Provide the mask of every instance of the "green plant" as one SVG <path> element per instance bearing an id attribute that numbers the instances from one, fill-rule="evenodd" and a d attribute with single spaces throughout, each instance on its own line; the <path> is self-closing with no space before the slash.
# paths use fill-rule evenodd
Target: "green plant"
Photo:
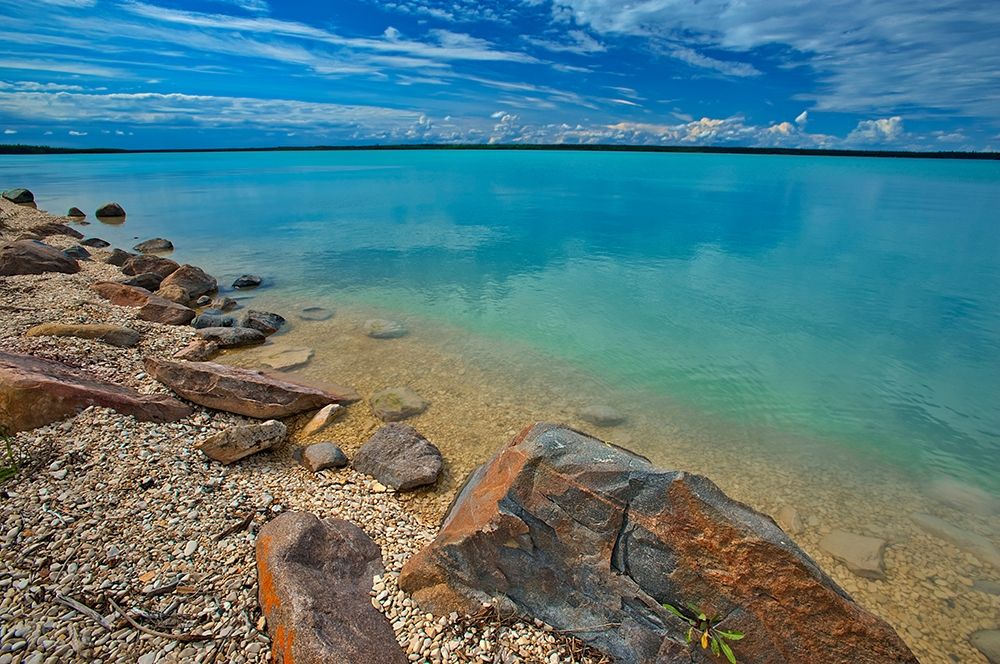
<path id="1" fill-rule="evenodd" d="M 0 466 L 0 484 L 3 484 L 16 475 L 19 470 L 19 466 L 13 448 L 13 437 L 8 434 L 6 427 L 0 424 L 0 441 L 3 442 L 6 453 L 6 463 Z"/>
<path id="2" fill-rule="evenodd" d="M 683 609 L 678 608 L 668 603 L 663 603 L 664 608 L 668 611 L 688 624 L 687 637 L 687 643 L 694 642 L 696 634 L 700 634 L 699 641 L 703 649 L 709 649 L 717 656 L 724 655 L 731 664 L 737 664 L 736 656 L 731 647 L 726 641 L 737 641 L 745 637 L 743 632 L 719 629 L 717 625 L 719 619 L 715 617 L 708 617 L 706 613 L 694 607 Z"/>

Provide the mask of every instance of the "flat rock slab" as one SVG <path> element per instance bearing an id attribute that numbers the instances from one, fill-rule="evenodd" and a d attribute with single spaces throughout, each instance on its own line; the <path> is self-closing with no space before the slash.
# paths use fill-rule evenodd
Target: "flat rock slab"
<path id="1" fill-rule="evenodd" d="M 411 426 L 401 423 L 391 423 L 382 427 L 360 448 L 355 456 L 353 465 L 356 470 L 374 477 L 381 483 L 398 491 L 403 491 L 435 483 L 442 471 L 442 456 L 438 448 L 424 438 Z"/>
<path id="2" fill-rule="evenodd" d="M 295 456 L 301 465 L 314 473 L 331 468 L 345 468 L 349 463 L 347 456 L 337 444 L 328 441 L 313 444 L 300 448 L 295 452 Z"/>
<path id="3" fill-rule="evenodd" d="M 254 329 L 238 327 L 209 327 L 200 329 L 196 332 L 204 340 L 215 343 L 222 348 L 232 348 L 263 344 L 266 340 L 266 335 Z"/>
<path id="4" fill-rule="evenodd" d="M 334 315 L 334 311 L 325 307 L 315 306 L 302 308 L 298 313 L 298 317 L 302 320 L 309 321 L 322 321 L 329 320 Z"/>
<path id="5" fill-rule="evenodd" d="M 276 420 L 271 420 L 258 424 L 244 425 L 232 427 L 202 440 L 194 446 L 210 458 L 226 465 L 284 442 L 287 435 L 287 426 Z"/>
<path id="6" fill-rule="evenodd" d="M 168 422 L 182 419 L 193 413 L 190 407 L 165 395 L 142 395 L 129 388 L 104 381 L 63 363 L 27 355 L 0 352 L 0 423 L 12 431 L 28 430 L 72 416 L 90 406 L 99 406 L 109 408 L 143 421 Z"/>
<path id="7" fill-rule="evenodd" d="M 68 274 L 74 274 L 80 271 L 78 262 L 61 251 L 51 246 L 36 240 L 18 240 L 0 248 L 0 276 L 33 275 L 52 272 Z"/>
<path id="8" fill-rule="evenodd" d="M 144 289 L 113 282 L 100 282 L 91 286 L 92 290 L 116 305 L 139 308 L 138 317 L 148 321 L 171 325 L 188 325 L 195 316 L 194 310 L 184 306 L 159 297 Z"/>
<path id="9" fill-rule="evenodd" d="M 882 580 L 886 578 L 884 567 L 884 550 L 887 543 L 883 539 L 850 533 L 842 530 L 834 530 L 821 539 L 819 545 L 821 549 L 839 561 L 846 565 L 851 572 L 864 578 Z"/>
<path id="10" fill-rule="evenodd" d="M 45 323 L 30 328 L 25 334 L 30 337 L 46 336 L 71 337 L 94 340 L 118 347 L 133 347 L 137 345 L 141 337 L 140 333 L 132 329 L 120 326 L 107 324 L 71 324 Z"/>
<path id="11" fill-rule="evenodd" d="M 334 386 L 312 387 L 260 372 L 208 362 L 191 362 L 146 358 L 144 365 L 147 373 L 184 398 L 197 404 L 216 409 L 262 419 L 283 417 L 317 409 L 332 403 L 350 403 L 360 398 L 352 389 Z"/>
<path id="12" fill-rule="evenodd" d="M 408 660 L 396 641 L 390 623 L 371 603 L 369 595 L 375 575 L 384 571 L 379 547 L 358 527 L 345 520 L 321 519 L 309 513 L 289 512 L 274 518 L 262 528 L 256 542 L 259 600 L 272 644 L 272 661 L 283 664 L 406 664 Z"/>
<path id="13" fill-rule="evenodd" d="M 429 405 L 422 397 L 410 388 L 406 387 L 396 387 L 385 389 L 373 394 L 370 400 L 370 405 L 377 417 L 387 422 L 396 422 L 423 413 Z"/>
<path id="14" fill-rule="evenodd" d="M 786 533 L 793 536 L 801 534 L 804 530 L 804 524 L 797 510 L 793 506 L 786 505 L 781 507 L 775 515 L 775 520 Z"/>
<path id="15" fill-rule="evenodd" d="M 370 319 L 364 323 L 363 328 L 368 337 L 379 339 L 393 339 L 405 336 L 408 332 L 406 326 L 399 322 L 385 319 Z"/>
<path id="16" fill-rule="evenodd" d="M 936 516 L 925 514 L 912 514 L 911 518 L 918 526 L 930 534 L 950 543 L 960 550 L 972 555 L 984 563 L 1000 569 L 1000 553 L 990 540 L 978 534 L 961 529 Z"/>
<path id="17" fill-rule="evenodd" d="M 411 558 L 403 568 L 399 585 L 424 609 L 438 615 L 476 612 L 487 601 L 496 601 L 498 612 L 540 619 L 557 629 L 569 631 L 618 662 L 636 664 L 715 663 L 724 661 L 685 639 L 688 624 L 664 609 L 663 602 L 682 608 L 690 603 L 710 615 L 721 616 L 720 627 L 744 632 L 748 637 L 732 644 L 741 664 L 898 664 L 918 661 L 889 625 L 856 604 L 768 517 L 730 498 L 705 477 L 655 468 L 646 459 L 573 430 L 541 423 L 524 431 L 470 476 L 448 513 L 434 542 Z"/>
<path id="18" fill-rule="evenodd" d="M 591 405 L 581 410 L 579 414 L 580 418 L 589 423 L 597 426 L 606 427 L 610 427 L 617 426 L 625 422 L 625 417 L 618 411 L 612 407 L 605 405 Z"/>
<path id="19" fill-rule="evenodd" d="M 980 630 L 970 635 L 969 640 L 971 644 L 975 647 L 986 657 L 990 664 L 1000 664 L 1000 630 Z"/>
<path id="20" fill-rule="evenodd" d="M 301 437 L 307 437 L 319 433 L 331 425 L 333 421 L 342 415 L 347 410 L 339 404 L 329 404 L 318 411 L 303 428 L 300 432 Z"/>
<path id="21" fill-rule="evenodd" d="M 272 369 L 280 371 L 288 371 L 302 367 L 309 363 L 315 353 L 312 349 L 303 347 L 277 347 L 279 348 L 269 349 L 261 355 L 260 360 L 261 364 Z"/>

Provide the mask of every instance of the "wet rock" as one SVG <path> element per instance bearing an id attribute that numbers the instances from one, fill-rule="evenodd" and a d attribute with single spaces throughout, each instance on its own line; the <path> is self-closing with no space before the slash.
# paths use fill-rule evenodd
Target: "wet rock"
<path id="1" fill-rule="evenodd" d="M 318 411 L 303 428 L 300 433 L 301 437 L 307 437 L 318 433 L 328 427 L 332 422 L 343 414 L 346 409 L 339 404 L 329 404 Z"/>
<path id="2" fill-rule="evenodd" d="M 976 579 L 973 584 L 974 589 L 984 593 L 1000 596 L 1000 582 L 982 579 Z"/>
<path id="3" fill-rule="evenodd" d="M 276 347 L 266 351 L 261 355 L 260 362 L 262 365 L 278 371 L 288 371 L 305 366 L 310 361 L 314 354 L 312 349 L 301 347 Z"/>
<path id="4" fill-rule="evenodd" d="M 191 414 L 192 410 L 181 402 L 164 395 L 142 395 L 129 388 L 104 381 L 60 362 L 26 355 L 0 352 L 0 422 L 13 432 L 31 429 L 72 416 L 90 406 L 100 406 L 113 409 L 144 421 L 166 422 L 179 420 Z"/>
<path id="5" fill-rule="evenodd" d="M 187 291 L 179 285 L 173 284 L 164 285 L 161 281 L 161 286 L 153 293 L 157 296 L 184 306 L 188 306 L 192 303 Z"/>
<path id="6" fill-rule="evenodd" d="M 75 245 L 64 250 L 63 253 L 70 258 L 78 260 L 88 260 L 91 256 L 90 252 L 82 246 L 78 245 Z"/>
<path id="7" fill-rule="evenodd" d="M 524 431 L 472 474 L 453 504 L 434 542 L 407 561 L 399 581 L 422 609 L 437 614 L 477 612 L 485 601 L 495 601 L 498 611 L 541 619 L 558 630 L 568 630 L 618 662 L 661 664 L 680 662 L 717 663 L 721 660 L 685 639 L 688 624 L 664 610 L 663 601 L 683 609 L 689 602 L 710 615 L 721 616 L 720 628 L 743 631 L 748 637 L 732 645 L 740 662 L 835 664 L 916 663 L 916 659 L 890 626 L 856 604 L 769 518 L 728 497 L 705 477 L 658 469 L 642 457 L 564 427 L 540 423 Z"/>
<path id="8" fill-rule="evenodd" d="M 76 260 L 67 256 L 56 248 L 38 241 L 28 240 L 19 240 L 0 248 L 0 276 L 28 275 L 52 272 L 71 274 L 79 272 L 80 268 Z"/>
<path id="9" fill-rule="evenodd" d="M 188 362 L 151 358 L 146 358 L 144 363 L 147 373 L 184 398 L 202 406 L 262 419 L 283 417 L 317 409 L 332 403 L 349 403 L 358 399 L 357 394 L 348 388 L 334 386 L 312 387 L 260 372 L 207 362 Z"/>
<path id="10" fill-rule="evenodd" d="M 1000 553 L 990 540 L 978 534 L 961 529 L 936 516 L 925 514 L 913 514 L 910 518 L 921 528 L 932 535 L 950 543 L 960 550 L 972 555 L 985 564 L 1000 569 Z"/>
<path id="11" fill-rule="evenodd" d="M 804 524 L 799 514 L 795 508 L 791 506 L 786 505 L 781 507 L 775 515 L 775 520 L 788 535 L 796 536 L 804 532 Z"/>
<path id="12" fill-rule="evenodd" d="M 7 200 L 16 203 L 21 204 L 34 203 L 34 195 L 30 190 L 23 188 L 15 188 L 13 189 L 2 191 L 2 197 Z"/>
<path id="13" fill-rule="evenodd" d="M 334 311 L 324 307 L 316 306 L 304 307 L 299 311 L 298 316 L 301 320 L 312 321 L 324 321 L 329 319 L 334 315 Z"/>
<path id="14" fill-rule="evenodd" d="M 173 359 L 184 360 L 194 362 L 201 362 L 210 360 L 217 356 L 221 350 L 217 344 L 200 339 L 197 339 L 192 341 L 186 346 L 173 355 Z"/>
<path id="15" fill-rule="evenodd" d="M 355 664 L 406 664 L 408 660 L 399 646 L 388 620 L 371 605 L 369 596 L 374 576 L 384 572 L 379 548 L 360 528 L 344 520 L 322 520 L 311 514 L 290 511 L 273 519 L 262 528 L 256 542 L 259 601 L 271 640 L 273 662 L 303 664 L 348 663 Z"/>
<path id="16" fill-rule="evenodd" d="M 368 337 L 379 339 L 393 339 L 405 336 L 408 332 L 407 328 L 400 322 L 383 319 L 370 319 L 364 323 L 363 328 Z"/>
<path id="17" fill-rule="evenodd" d="M 604 427 L 612 427 L 624 423 L 625 418 L 618 410 L 606 405 L 590 405 L 580 411 L 579 415 L 582 420 L 594 425 Z"/>
<path id="18" fill-rule="evenodd" d="M 140 255 L 138 256 L 130 256 L 122 266 L 122 271 L 125 275 L 130 276 L 146 273 L 154 273 L 165 279 L 180 267 L 177 263 L 172 260 L 152 255 Z"/>
<path id="19" fill-rule="evenodd" d="M 240 323 L 242 327 L 258 330 L 264 334 L 269 335 L 275 333 L 286 321 L 283 317 L 275 313 L 253 310 L 252 309 L 247 311 Z"/>
<path id="20" fill-rule="evenodd" d="M 1000 630 L 980 630 L 970 635 L 969 639 L 970 643 L 980 651 L 986 658 L 990 664 L 1000 664 Z"/>
<path id="21" fill-rule="evenodd" d="M 161 238 L 154 238 L 142 242 L 134 246 L 133 249 L 141 253 L 152 253 L 173 251 L 174 247 L 171 241 Z"/>
<path id="22" fill-rule="evenodd" d="M 331 442 L 320 442 L 303 447 L 296 450 L 296 457 L 300 464 L 314 473 L 331 468 L 345 468 L 349 462 L 347 457 L 340 447 Z"/>
<path id="23" fill-rule="evenodd" d="M 370 405 L 377 417 L 387 422 L 395 422 L 423 413 L 429 404 L 413 390 L 407 387 L 395 387 L 382 390 L 371 396 Z"/>
<path id="24" fill-rule="evenodd" d="M 195 300 L 195 303 L 197 306 L 204 307 L 208 306 L 212 301 L 210 297 L 206 295 L 202 295 Z"/>
<path id="25" fill-rule="evenodd" d="M 438 448 L 424 438 L 411 426 L 401 423 L 391 423 L 380 428 L 356 453 L 353 464 L 356 470 L 372 476 L 383 484 L 399 491 L 403 491 L 435 483 L 442 471 L 442 456 Z"/>
<path id="26" fill-rule="evenodd" d="M 104 262 L 119 267 L 123 267 L 127 261 L 133 257 L 133 255 L 120 249 L 116 248 L 111 251 L 110 255 L 105 258 Z"/>
<path id="27" fill-rule="evenodd" d="M 145 273 L 136 275 L 122 281 L 120 283 L 130 286 L 141 288 L 152 292 L 158 290 L 163 279 L 161 276 L 153 273 Z"/>
<path id="28" fill-rule="evenodd" d="M 252 289 L 260 286 L 262 282 L 261 276 L 245 274 L 236 279 L 231 286 L 237 289 Z"/>
<path id="29" fill-rule="evenodd" d="M 195 312 L 191 309 L 154 295 L 146 290 L 113 282 L 100 282 L 90 286 L 93 290 L 106 299 L 117 305 L 135 307 L 139 309 L 138 315 L 140 319 L 171 325 L 187 325 L 195 316 Z"/>
<path id="30" fill-rule="evenodd" d="M 230 428 L 202 440 L 195 444 L 195 448 L 199 450 L 212 459 L 226 465 L 284 442 L 287 435 L 287 426 L 276 420 L 270 420 L 263 423 L 237 426 Z"/>
<path id="31" fill-rule="evenodd" d="M 74 218 L 82 218 L 86 217 L 86 213 L 79 208 L 74 206 L 68 209 L 66 216 Z"/>
<path id="32" fill-rule="evenodd" d="M 110 243 L 102 239 L 98 238 L 87 238 L 80 242 L 81 245 L 93 248 L 106 248 L 110 246 Z"/>
<path id="33" fill-rule="evenodd" d="M 234 327 L 236 324 L 236 320 L 234 317 L 221 314 L 202 313 L 194 318 L 191 323 L 192 326 L 198 329 L 214 327 Z"/>
<path id="34" fill-rule="evenodd" d="M 238 307 L 238 303 L 235 299 L 228 297 L 220 297 L 212 300 L 209 306 L 214 309 L 217 309 L 222 312 L 227 312 L 235 309 Z"/>
<path id="35" fill-rule="evenodd" d="M 201 269 L 192 265 L 184 264 L 164 279 L 161 285 L 161 290 L 170 286 L 176 286 L 184 291 L 189 301 L 217 290 L 217 281 Z"/>
<path id="36" fill-rule="evenodd" d="M 199 329 L 197 333 L 204 340 L 216 343 L 221 348 L 235 348 L 263 344 L 266 340 L 265 335 L 259 331 L 247 328 L 233 327 L 210 327 Z"/>
<path id="37" fill-rule="evenodd" d="M 67 225 L 55 222 L 49 222 L 32 228 L 33 232 L 43 237 L 54 236 L 64 236 L 79 240 L 84 238 L 83 234 Z"/>
<path id="38" fill-rule="evenodd" d="M 126 215 L 125 211 L 122 206 L 115 202 L 109 202 L 100 206 L 96 211 L 95 216 L 102 218 L 124 218 Z"/>
<path id="39" fill-rule="evenodd" d="M 107 324 L 72 324 L 46 323 L 32 327 L 26 331 L 25 335 L 31 337 L 46 336 L 69 337 L 96 340 L 117 347 L 133 347 L 137 345 L 141 337 L 140 333 L 132 329 L 120 326 Z"/>
<path id="40" fill-rule="evenodd" d="M 882 580 L 886 578 L 883 558 L 886 541 L 880 538 L 870 537 L 847 532 L 839 529 L 831 532 L 820 540 L 819 547 L 828 554 L 847 566 L 851 572 L 864 578 Z"/>

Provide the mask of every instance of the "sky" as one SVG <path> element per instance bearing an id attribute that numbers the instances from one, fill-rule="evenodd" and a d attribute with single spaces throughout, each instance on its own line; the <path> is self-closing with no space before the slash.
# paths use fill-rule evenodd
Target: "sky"
<path id="1" fill-rule="evenodd" d="M 76 147 L 166 148 L 415 143 L 606 143 L 867 149 L 1000 150 L 1000 9 L 995 0 L 233 0 L 0 0 L 4 28 L 0 39 L 0 142 Z"/>

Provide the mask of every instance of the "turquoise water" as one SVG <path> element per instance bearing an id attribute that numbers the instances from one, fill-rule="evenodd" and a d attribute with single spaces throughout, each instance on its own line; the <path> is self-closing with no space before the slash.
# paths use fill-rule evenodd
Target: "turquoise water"
<path id="1" fill-rule="evenodd" d="M 128 247 L 135 236 L 174 238 L 179 259 L 203 265 L 224 278 L 249 270 L 268 277 L 273 291 L 291 296 L 356 302 L 457 327 L 480 336 L 522 345 L 601 377 L 610 391 L 653 393 L 735 426 L 756 426 L 874 453 L 914 472 L 954 477 L 1000 491 L 1000 162 L 759 156 L 472 151 L 468 152 L 338 152 L 0 157 L 0 185 L 33 188 L 41 207 L 60 214 L 72 204 L 91 210 L 108 198 L 122 202 L 130 214 L 124 226 L 91 225 L 88 232 Z"/>

